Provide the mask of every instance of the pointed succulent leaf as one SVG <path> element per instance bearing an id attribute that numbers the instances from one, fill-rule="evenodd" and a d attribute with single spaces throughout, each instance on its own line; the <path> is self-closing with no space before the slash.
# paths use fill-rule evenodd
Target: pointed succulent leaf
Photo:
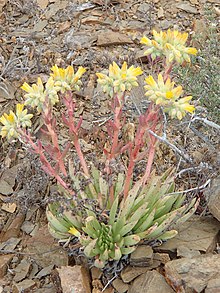
<path id="1" fill-rule="evenodd" d="M 186 193 L 185 195 L 183 194 L 178 194 L 178 197 L 176 201 L 173 206 L 173 209 L 178 209 L 183 203 L 186 197 Z"/>
<path id="2" fill-rule="evenodd" d="M 94 248 L 96 244 L 97 240 L 98 239 L 93 239 L 95 240 L 91 240 L 89 244 L 85 246 L 84 250 L 84 254 L 88 257 L 92 257 L 93 255 L 92 256 L 92 251 Z"/>
<path id="3" fill-rule="evenodd" d="M 177 226 L 186 221 L 194 214 L 198 207 L 200 200 L 198 199 L 195 203 L 194 200 L 191 202 L 194 202 L 194 206 L 183 216 L 178 219 L 176 223 Z"/>
<path id="4" fill-rule="evenodd" d="M 140 188 L 142 184 L 142 181 L 140 180 L 135 183 L 135 184 L 129 192 L 127 197 L 120 209 L 119 216 L 119 217 L 128 216 L 131 211 L 135 199 L 138 194 Z"/>
<path id="5" fill-rule="evenodd" d="M 136 224 L 137 223 L 137 219 L 136 221 L 130 222 L 123 227 L 122 228 L 120 232 L 120 235 L 123 236 L 129 233 L 133 228 Z"/>
<path id="6" fill-rule="evenodd" d="M 123 190 L 124 179 L 124 175 L 123 173 L 119 173 L 118 176 L 115 186 L 115 188 L 114 193 L 115 197 L 119 195 L 120 195 L 120 194 Z"/>
<path id="7" fill-rule="evenodd" d="M 100 193 L 99 181 L 100 175 L 100 171 L 92 164 L 91 170 L 93 183 L 94 186 L 97 194 Z"/>
<path id="8" fill-rule="evenodd" d="M 152 210 L 150 214 L 147 214 L 141 219 L 140 220 L 135 226 L 133 230 L 135 234 L 136 233 L 138 232 L 138 233 L 146 231 L 153 223 L 155 212 L 155 210 Z"/>
<path id="9" fill-rule="evenodd" d="M 179 233 L 175 230 L 169 230 L 171 231 L 167 231 L 157 238 L 159 240 L 165 241 L 174 237 Z"/>
<path id="10" fill-rule="evenodd" d="M 55 238 L 60 240 L 61 239 L 68 239 L 70 236 L 71 235 L 67 233 L 69 232 L 65 233 L 60 232 L 53 227 L 49 222 L 48 224 L 48 230 L 51 235 Z"/>
<path id="11" fill-rule="evenodd" d="M 138 244 L 140 241 L 140 237 L 138 235 L 132 234 L 134 235 L 130 235 L 123 238 L 124 240 L 124 246 L 132 246 Z"/>
<path id="12" fill-rule="evenodd" d="M 46 214 L 48 220 L 54 228 L 57 231 L 63 233 L 68 232 L 68 231 L 70 227 L 71 226 L 66 223 L 65 225 L 61 224 L 61 222 L 48 210 L 47 209 Z"/>
<path id="13" fill-rule="evenodd" d="M 127 255 L 130 254 L 136 250 L 136 247 L 134 246 L 130 247 L 125 247 L 121 248 L 121 252 L 123 255 Z"/>
<path id="14" fill-rule="evenodd" d="M 108 194 L 109 187 L 107 181 L 106 183 L 106 179 L 105 181 L 103 177 L 102 177 L 99 178 L 99 183 L 100 193 L 106 198 Z"/>
<path id="15" fill-rule="evenodd" d="M 121 217 L 121 218 L 116 221 L 118 222 L 115 222 L 112 226 L 113 235 L 115 235 L 115 236 L 119 234 L 121 235 L 121 230 L 124 226 L 126 222 L 125 217 Z"/>
<path id="16" fill-rule="evenodd" d="M 173 212 L 167 219 L 158 226 L 156 230 L 149 234 L 147 238 L 150 239 L 156 239 L 161 235 L 165 232 L 164 231 L 170 227 L 174 220 L 177 216 L 177 212 Z"/>
<path id="17" fill-rule="evenodd" d="M 114 260 L 120 260 L 121 256 L 122 258 L 122 253 L 120 248 L 115 245 L 115 251 Z"/>
<path id="18" fill-rule="evenodd" d="M 65 211 L 63 214 L 64 219 L 70 223 L 72 225 L 70 226 L 74 226 L 78 229 L 81 229 L 82 225 L 82 224 L 80 220 L 81 220 L 79 216 L 73 216 L 71 212 L 69 211 Z"/>
<path id="19" fill-rule="evenodd" d="M 152 226 L 146 230 L 142 232 L 136 233 L 136 235 L 137 235 L 142 239 L 148 239 L 148 235 L 153 232 L 157 229 L 158 225 L 157 223 L 153 224 Z"/>
<path id="20" fill-rule="evenodd" d="M 118 195 L 117 195 L 114 201 L 110 211 L 109 220 L 109 224 L 112 225 L 113 225 L 113 222 L 114 224 L 116 218 L 116 214 L 118 209 L 119 198 Z"/>
<path id="21" fill-rule="evenodd" d="M 134 221 L 139 221 L 142 217 L 143 216 L 147 213 L 149 209 L 147 208 L 148 204 L 149 203 L 145 203 L 141 206 L 140 206 L 128 220 L 129 221 L 133 222 Z"/>

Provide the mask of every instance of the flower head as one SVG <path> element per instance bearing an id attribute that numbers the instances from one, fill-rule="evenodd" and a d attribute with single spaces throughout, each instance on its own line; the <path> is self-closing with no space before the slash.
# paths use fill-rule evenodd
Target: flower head
<path id="1" fill-rule="evenodd" d="M 140 67 L 135 68 L 134 66 L 128 67 L 126 62 L 124 62 L 121 68 L 114 62 L 112 63 L 114 64 L 110 64 L 109 69 L 109 73 L 108 75 L 101 73 L 96 73 L 96 74 L 98 78 L 98 82 L 102 87 L 104 92 L 106 92 L 111 96 L 112 96 L 116 93 L 122 93 L 126 91 L 131 91 L 131 90 L 133 86 L 138 86 L 137 77 L 137 76 L 142 74 L 142 71 Z"/>
<path id="2" fill-rule="evenodd" d="M 16 107 L 16 113 L 12 112 L 11 110 L 9 114 L 4 113 L 0 118 L 0 122 L 4 125 L 0 129 L 0 135 L 3 137 L 7 137 L 8 140 L 12 139 L 13 137 L 18 139 L 19 135 L 18 130 L 20 128 L 30 127 L 31 125 L 31 118 L 34 116 L 31 114 L 27 114 L 27 109 L 23 110 L 24 106 L 24 104 L 17 104 Z"/>
<path id="3" fill-rule="evenodd" d="M 58 68 L 57 64 L 56 66 L 55 64 L 51 69 L 53 73 L 50 74 L 54 81 L 55 86 L 59 88 L 59 90 L 63 93 L 66 91 L 71 90 L 75 90 L 79 91 L 82 84 L 82 83 L 80 80 L 81 76 L 85 73 L 86 69 L 80 66 L 77 72 L 75 74 L 72 66 L 68 66 L 66 69 L 62 68 Z"/>
<path id="4" fill-rule="evenodd" d="M 148 76 L 145 80 L 146 84 L 145 89 L 148 91 L 144 94 L 152 101 L 157 105 L 163 106 L 165 112 L 168 112 L 171 118 L 177 117 L 180 121 L 184 117 L 186 112 L 193 113 L 195 109 L 194 106 L 189 104 L 188 102 L 192 97 L 179 98 L 183 92 L 182 86 L 175 87 L 175 83 L 168 78 L 164 81 L 163 77 L 160 73 L 156 82 L 152 76 Z"/>
<path id="5" fill-rule="evenodd" d="M 168 28 L 167 32 L 162 32 L 162 31 L 158 33 L 154 30 L 153 29 L 153 34 L 154 40 L 150 40 L 145 36 L 141 39 L 141 43 L 147 45 L 145 46 L 150 47 L 145 51 L 145 55 L 151 55 L 151 56 L 153 60 L 157 57 L 161 57 L 165 55 L 167 64 L 171 63 L 175 61 L 181 64 L 185 61 L 190 62 L 190 56 L 188 55 L 194 55 L 198 54 L 196 48 L 188 47 L 186 47 L 186 42 L 188 38 L 188 34 L 186 33 L 180 33 L 180 32 L 176 30 L 172 31 Z"/>

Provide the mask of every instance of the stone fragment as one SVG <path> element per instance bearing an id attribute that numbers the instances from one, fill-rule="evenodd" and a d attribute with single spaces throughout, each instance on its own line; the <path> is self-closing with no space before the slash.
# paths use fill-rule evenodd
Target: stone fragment
<path id="1" fill-rule="evenodd" d="M 7 272 L 7 268 L 12 259 L 14 255 L 12 254 L 3 255 L 5 254 L 1 255 L 0 256 L 0 278 L 3 278 L 4 276 Z"/>
<path id="2" fill-rule="evenodd" d="M 11 223 L 9 227 L 8 227 L 6 232 L 2 231 L 0 237 L 0 241 L 4 242 L 13 237 L 16 238 L 19 236 L 20 232 L 20 228 L 24 220 L 25 216 L 24 214 L 17 214 L 16 216 Z"/>
<path id="3" fill-rule="evenodd" d="M 162 275 L 155 270 L 151 271 L 149 271 L 135 279 L 128 291 L 128 293 L 143 293 L 141 292 L 148 293 L 175 293 L 173 289 L 169 286 Z"/>
<path id="4" fill-rule="evenodd" d="M 129 287 L 129 285 L 123 282 L 121 279 L 118 278 L 116 279 L 112 282 L 113 287 L 115 288 L 116 292 L 120 293 L 124 293 L 128 291 Z"/>
<path id="5" fill-rule="evenodd" d="M 0 182 L 0 193 L 4 195 L 9 195 L 13 193 L 13 189 L 10 184 L 5 181 L 6 180 L 1 179 Z"/>
<path id="6" fill-rule="evenodd" d="M 166 262 L 170 261 L 170 259 L 169 254 L 165 253 L 154 253 L 153 258 L 153 259 L 158 261 L 162 263 L 163 264 L 168 263 Z"/>
<path id="7" fill-rule="evenodd" d="M 160 19 L 164 17 L 164 11 L 162 7 L 160 7 L 157 13 L 158 19 Z"/>
<path id="8" fill-rule="evenodd" d="M 62 289 L 63 289 L 63 293 L 73 293 L 71 292 L 78 293 L 90 293 L 91 291 L 90 284 L 86 284 L 85 285 L 83 276 L 82 267 L 80 266 L 76 265 L 72 267 L 68 266 L 64 266 L 59 269 L 55 269 L 58 271 L 60 277 Z"/>
<path id="9" fill-rule="evenodd" d="M 178 235 L 172 239 L 169 240 L 158 247 L 155 247 L 155 250 L 161 252 L 166 252 L 168 251 L 175 252 L 178 247 L 183 245 L 183 246 L 187 247 L 191 250 L 206 252 L 212 252 L 216 246 L 217 236 L 220 229 L 220 223 L 212 217 L 201 217 L 195 215 L 187 221 L 181 225 L 178 230 Z"/>
<path id="10" fill-rule="evenodd" d="M 93 280 L 96 279 L 100 279 L 102 275 L 102 271 L 100 269 L 96 267 L 92 267 L 91 270 L 91 276 Z"/>
<path id="11" fill-rule="evenodd" d="M 209 199 L 208 204 L 209 211 L 211 212 L 214 217 L 220 221 L 220 178 L 213 179 L 211 187 L 206 193 L 207 198 Z"/>
<path id="12" fill-rule="evenodd" d="M 1 209 L 5 211 L 10 213 L 14 213 L 17 207 L 18 206 L 14 203 L 3 203 L 1 207 Z"/>
<path id="13" fill-rule="evenodd" d="M 100 32 L 100 34 L 98 36 L 97 42 L 97 46 L 107 46 L 116 45 L 131 44 L 133 43 L 131 39 L 126 35 L 121 33 L 110 31 L 106 31 L 104 32 Z"/>
<path id="14" fill-rule="evenodd" d="M 182 281 L 185 286 L 185 291 L 191 293 L 195 292 L 199 293 L 204 291 L 210 280 L 216 278 L 217 274 L 220 270 L 220 255 L 207 255 L 201 255 L 197 257 L 189 259 L 190 258 L 184 258 L 168 262 L 165 266 L 165 273 L 172 277 L 172 272 L 177 273 L 180 277 Z M 212 286 L 212 282 L 211 284 L 210 286 Z"/>
<path id="15" fill-rule="evenodd" d="M 28 293 L 33 291 L 31 291 L 35 286 L 36 285 L 35 282 L 33 280 L 26 279 L 22 281 L 22 282 L 14 284 L 13 289 L 13 293 Z"/>
<path id="16" fill-rule="evenodd" d="M 196 14 L 200 13 L 199 12 L 195 7 L 186 2 L 178 4 L 177 3 L 176 8 L 177 8 L 189 13 Z"/>
<path id="17" fill-rule="evenodd" d="M 21 239 L 22 238 L 12 238 L 14 237 L 11 238 L 4 242 L 0 244 L 0 250 L 14 250 L 19 243 L 20 243 Z"/>
<path id="18" fill-rule="evenodd" d="M 43 268 L 40 272 L 39 270 L 39 274 L 38 272 L 37 274 L 34 278 L 38 279 L 36 278 L 40 279 L 45 276 L 49 275 L 53 269 L 54 265 L 50 265 L 50 266 Z"/>
<path id="19" fill-rule="evenodd" d="M 195 250 L 193 250 L 183 245 L 179 245 L 181 246 L 178 246 L 177 251 L 177 256 L 179 257 L 183 257 L 190 258 L 198 256 L 201 254 L 199 251 Z"/>
<path id="20" fill-rule="evenodd" d="M 214 278 L 208 281 L 208 284 L 205 290 L 205 293 L 219 293 L 220 291 L 220 277 L 215 277 L 217 278 Z"/>
<path id="21" fill-rule="evenodd" d="M 146 245 L 140 245 L 142 246 L 138 246 L 136 250 L 132 253 L 131 252 L 130 261 L 130 265 L 133 266 L 150 266 L 153 262 L 153 250 L 150 246 Z"/>
<path id="22" fill-rule="evenodd" d="M 137 10 L 138 11 L 143 13 L 147 13 L 151 8 L 151 4 L 147 3 L 143 3 L 141 4 L 140 4 Z"/>
<path id="23" fill-rule="evenodd" d="M 147 267 L 136 267 L 128 266 L 122 270 L 121 273 L 121 277 L 124 283 L 129 283 L 137 277 L 142 274 L 147 272 L 150 269 Z"/>
<path id="24" fill-rule="evenodd" d="M 54 240 L 54 239 L 49 233 L 47 225 L 45 225 L 38 230 L 35 236 L 31 238 L 27 241 L 26 246 L 25 252 L 30 253 L 34 253 L 35 257 L 34 258 L 37 264 L 42 267 L 46 267 L 51 265 L 62 266 L 68 265 L 68 255 L 66 251 L 62 248 L 58 246 L 58 245 Z"/>
<path id="25" fill-rule="evenodd" d="M 32 222 L 28 221 L 24 221 L 24 222 L 21 227 L 21 230 L 27 234 L 30 234 L 33 230 L 35 226 Z"/>
<path id="26" fill-rule="evenodd" d="M 82 32 L 78 32 L 76 33 L 74 29 L 71 28 L 65 35 L 63 42 L 69 49 L 78 50 L 91 47 L 93 43 L 97 40 L 97 38 L 96 34 L 90 34 L 92 33 L 87 31 L 80 33 Z"/>
<path id="27" fill-rule="evenodd" d="M 23 258 L 25 259 L 22 259 L 20 263 L 14 270 L 15 274 L 14 279 L 14 281 L 18 283 L 19 282 L 23 280 L 25 278 L 26 278 L 30 271 L 31 271 L 32 265 L 28 259 L 27 258 Z"/>

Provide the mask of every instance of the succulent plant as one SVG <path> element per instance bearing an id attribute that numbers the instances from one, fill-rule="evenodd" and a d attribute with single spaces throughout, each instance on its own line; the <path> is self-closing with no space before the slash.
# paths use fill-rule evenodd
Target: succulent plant
<path id="1" fill-rule="evenodd" d="M 174 192 L 175 185 L 170 169 L 160 177 L 153 174 L 149 183 L 143 186 L 141 180 L 134 183 L 130 190 L 127 198 L 120 200 L 120 196 L 123 189 L 124 178 L 123 174 L 119 174 L 116 182 L 114 186 L 114 200 L 110 208 L 103 209 L 103 199 L 107 197 L 109 190 L 107 182 L 103 179 L 98 171 L 94 167 L 93 172 L 93 177 L 87 188 L 78 195 L 82 198 L 96 198 L 102 209 L 97 212 L 91 209 L 89 205 L 86 208 L 86 217 L 83 218 L 80 212 L 72 216 L 70 212 L 64 211 L 63 215 L 58 213 L 59 204 L 48 205 L 47 216 L 49 223 L 49 230 L 54 237 L 59 238 L 67 238 L 73 235 L 79 238 L 79 240 L 84 249 L 86 257 L 95 259 L 95 266 L 102 268 L 108 260 L 119 260 L 124 255 L 129 254 L 135 250 L 138 243 L 142 240 L 150 241 L 157 240 L 166 240 L 172 238 L 178 233 L 175 228 L 179 224 L 187 220 L 195 211 L 198 205 L 198 201 L 194 198 L 190 203 L 186 203 L 186 196 L 180 192 Z M 78 184 L 77 178 L 74 178 L 74 185 Z"/>

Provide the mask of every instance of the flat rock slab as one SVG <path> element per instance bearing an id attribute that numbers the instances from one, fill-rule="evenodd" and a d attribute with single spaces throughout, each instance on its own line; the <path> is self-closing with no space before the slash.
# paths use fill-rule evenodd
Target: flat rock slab
<path id="1" fill-rule="evenodd" d="M 140 247 L 139 245 L 135 251 L 131 253 L 130 260 L 130 265 L 133 266 L 148 266 L 152 265 L 153 261 L 153 250 L 150 246 L 146 245 L 141 245 Z"/>
<path id="2" fill-rule="evenodd" d="M 68 266 L 64 266 L 56 270 L 58 271 L 61 282 L 63 293 L 73 293 L 71 292 L 78 293 L 91 293 L 90 282 L 88 275 L 88 273 L 83 267 L 76 265 L 72 267 Z"/>
<path id="3" fill-rule="evenodd" d="M 131 44 L 134 42 L 126 35 L 121 33 L 110 31 L 104 31 L 106 32 L 101 32 L 98 36 L 97 42 L 97 46 L 102 46 L 119 45 L 127 44 Z"/>
<path id="4" fill-rule="evenodd" d="M 179 234 L 174 238 L 169 240 L 161 245 L 155 250 L 162 251 L 170 251 L 174 252 L 180 247 L 184 246 L 192 251 L 193 250 L 205 252 L 212 252 L 214 249 L 216 244 L 217 238 L 220 228 L 220 223 L 212 217 L 206 217 L 192 216 L 187 222 L 183 223 L 179 229 Z"/>
<path id="5" fill-rule="evenodd" d="M 217 178 L 213 180 L 211 187 L 206 193 L 206 196 L 209 198 L 208 205 L 209 210 L 216 219 L 218 219 L 219 222 L 220 220 L 220 178 Z"/>
<path id="6" fill-rule="evenodd" d="M 177 274 L 181 280 L 185 287 L 186 292 L 189 293 L 197 292 L 198 293 L 203 292 L 209 282 L 209 287 L 211 288 L 214 286 L 219 286 L 219 281 L 211 282 L 212 279 L 216 279 L 219 273 L 220 269 L 220 255 L 201 255 L 201 256 L 189 259 L 190 258 L 184 258 L 176 260 L 171 261 L 165 264 L 165 272 L 168 278 L 172 280 L 177 278 Z M 215 291 L 210 291 L 213 292 Z"/>
<path id="7" fill-rule="evenodd" d="M 5 254 L 1 255 L 0 256 L 0 278 L 3 278 L 4 276 L 7 272 L 8 265 L 11 261 L 14 255 L 12 254 L 3 255 Z"/>
<path id="8" fill-rule="evenodd" d="M 167 283 L 164 277 L 159 273 L 157 271 L 153 270 L 154 271 L 149 271 L 135 279 L 133 283 L 130 287 L 128 291 L 128 293 L 174 293 L 174 291 Z"/>

